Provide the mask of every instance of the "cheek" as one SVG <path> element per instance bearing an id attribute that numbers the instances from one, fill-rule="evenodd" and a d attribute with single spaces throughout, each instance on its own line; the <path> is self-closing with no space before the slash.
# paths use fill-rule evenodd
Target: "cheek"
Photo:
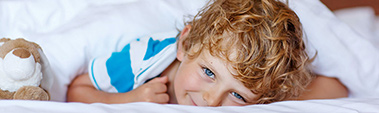
<path id="1" fill-rule="evenodd" d="M 192 91 L 196 91 L 200 90 L 200 89 L 202 85 L 201 78 L 200 80 L 199 73 L 200 75 L 199 71 L 198 71 L 194 69 L 190 69 L 190 67 L 183 69 L 179 69 L 175 78 L 175 90 L 183 90 Z"/>

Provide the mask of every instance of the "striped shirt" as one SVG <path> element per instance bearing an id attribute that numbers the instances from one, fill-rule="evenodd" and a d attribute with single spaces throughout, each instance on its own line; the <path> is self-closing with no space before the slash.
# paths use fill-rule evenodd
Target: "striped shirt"
<path id="1" fill-rule="evenodd" d="M 118 51 L 106 56 L 97 57 L 93 59 L 89 65 L 89 75 L 94 86 L 99 90 L 112 93 L 122 93 L 130 91 L 145 83 L 145 81 L 151 78 L 155 77 L 164 71 L 176 58 L 176 38 L 171 36 L 177 35 L 172 33 L 168 33 L 165 35 L 160 34 L 137 39 L 124 46 L 122 50 Z"/>

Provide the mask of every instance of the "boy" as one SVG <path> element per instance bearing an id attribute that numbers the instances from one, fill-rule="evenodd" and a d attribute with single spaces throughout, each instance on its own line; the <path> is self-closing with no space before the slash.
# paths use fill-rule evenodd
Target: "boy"
<path id="1" fill-rule="evenodd" d="M 146 101 L 146 102 L 167 103 L 201 106 L 237 106 L 268 103 L 285 100 L 294 99 L 335 98 L 348 96 L 346 88 L 336 79 L 312 75 L 308 67 L 311 61 L 305 51 L 305 47 L 302 37 L 301 23 L 295 13 L 284 4 L 275 0 L 214 0 L 195 16 L 192 22 L 188 23 L 181 32 L 177 39 L 158 36 L 138 39 L 125 46 L 122 51 L 116 52 L 109 56 L 94 59 L 90 65 L 89 73 L 77 77 L 70 85 L 67 96 L 68 101 L 76 101 L 90 103 L 96 102 L 111 103 L 122 103 Z"/>

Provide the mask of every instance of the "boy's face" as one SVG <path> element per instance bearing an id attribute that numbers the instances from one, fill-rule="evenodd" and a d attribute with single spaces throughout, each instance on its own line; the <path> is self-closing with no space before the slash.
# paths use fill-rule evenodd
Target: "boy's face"
<path id="1" fill-rule="evenodd" d="M 208 51 L 203 51 L 197 58 L 189 59 L 188 57 L 184 56 L 178 58 L 181 63 L 177 71 L 174 82 L 174 88 L 176 97 L 178 104 L 188 105 L 203 106 L 239 106 L 246 105 L 254 103 L 254 99 L 257 96 L 254 94 L 239 81 L 233 77 L 236 72 L 231 68 L 221 59 L 211 56 Z"/>

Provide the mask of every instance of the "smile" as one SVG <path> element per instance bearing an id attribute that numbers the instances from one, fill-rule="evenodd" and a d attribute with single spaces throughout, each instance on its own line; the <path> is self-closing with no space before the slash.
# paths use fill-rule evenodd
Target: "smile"
<path id="1" fill-rule="evenodd" d="M 194 106 L 198 106 L 193 100 L 189 94 L 189 97 L 191 101 Z"/>

